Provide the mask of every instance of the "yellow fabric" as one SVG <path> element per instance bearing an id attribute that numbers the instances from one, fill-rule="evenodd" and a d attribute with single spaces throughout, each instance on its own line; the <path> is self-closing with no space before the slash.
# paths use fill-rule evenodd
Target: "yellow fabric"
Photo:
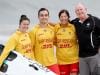
<path id="1" fill-rule="evenodd" d="M 35 51 L 35 59 L 40 63 L 46 66 L 49 66 L 57 63 L 56 59 L 54 55 L 54 48 L 53 44 L 54 36 L 54 30 L 53 32 L 54 28 L 53 27 L 49 25 L 45 28 L 42 28 L 38 25 L 37 25 L 30 31 L 29 35 L 30 33 L 30 37 L 32 41 Z"/>
<path id="2" fill-rule="evenodd" d="M 1 53 L 0 60 L 0 66 L 2 64 L 4 60 L 8 55 L 11 50 L 15 50 L 25 56 L 34 60 L 34 51 L 32 51 L 32 46 L 31 41 L 29 37 L 28 33 L 23 33 L 17 30 L 10 38 L 5 45 L 5 47 L 2 54 Z"/>
<path id="3" fill-rule="evenodd" d="M 64 27 L 61 27 L 60 23 L 59 22 L 56 26 L 55 24 L 55 29 L 57 44 L 57 52 L 56 52 L 58 64 L 70 64 L 78 62 L 78 58 L 79 60 L 78 55 L 78 50 L 79 52 L 78 45 L 76 35 L 76 34 L 75 30 L 74 25 L 73 25 L 69 23 L 68 22 L 68 26 Z"/>

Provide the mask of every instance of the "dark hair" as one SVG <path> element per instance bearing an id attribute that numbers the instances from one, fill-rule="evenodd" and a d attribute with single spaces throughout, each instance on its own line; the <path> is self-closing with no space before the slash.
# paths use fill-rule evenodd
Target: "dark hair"
<path id="1" fill-rule="evenodd" d="M 63 9 L 63 10 L 60 11 L 58 15 L 59 17 L 59 19 L 62 13 L 66 13 L 66 14 L 68 17 L 69 19 L 70 17 L 68 10 Z"/>
<path id="2" fill-rule="evenodd" d="M 40 8 L 38 12 L 38 17 L 41 11 L 47 11 L 49 16 L 49 12 L 48 9 L 44 8 Z"/>
<path id="3" fill-rule="evenodd" d="M 20 25 L 23 20 L 28 20 L 30 23 L 30 19 L 25 15 L 21 15 L 19 22 Z"/>

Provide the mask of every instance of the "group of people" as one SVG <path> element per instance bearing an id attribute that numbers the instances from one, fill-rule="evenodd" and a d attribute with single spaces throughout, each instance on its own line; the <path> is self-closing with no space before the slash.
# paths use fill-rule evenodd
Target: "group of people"
<path id="1" fill-rule="evenodd" d="M 30 20 L 26 15 L 22 15 L 19 22 L 19 26 L 15 33 L 12 35 L 5 45 L 5 47 L 1 55 L 0 56 L 0 66 L 1 66 L 4 60 L 12 50 L 15 50 L 28 58 L 32 59 L 37 61 L 48 68 L 52 71 L 56 73 L 58 75 L 79 75 L 77 74 L 84 75 L 99 75 L 98 72 L 100 71 L 98 67 L 99 67 L 98 64 L 100 64 L 100 62 L 97 61 L 100 60 L 98 50 L 99 52 L 100 40 L 100 19 L 87 13 L 87 9 L 86 8 L 82 3 L 78 3 L 75 8 L 75 12 L 77 16 L 77 18 L 71 21 L 70 20 L 70 16 L 69 12 L 65 9 L 61 10 L 58 14 L 59 20 L 60 22 L 56 24 L 51 22 L 49 22 L 49 13 L 48 9 L 44 8 L 40 8 L 39 12 L 38 10 L 38 15 L 39 23 L 36 25 L 29 31 L 28 30 L 30 22 Z M 56 47 L 56 53 L 55 55 L 54 46 Z"/>

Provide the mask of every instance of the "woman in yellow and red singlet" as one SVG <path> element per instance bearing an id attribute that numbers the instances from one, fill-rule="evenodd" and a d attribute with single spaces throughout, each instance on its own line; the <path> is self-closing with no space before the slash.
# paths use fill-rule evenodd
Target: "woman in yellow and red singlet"
<path id="1" fill-rule="evenodd" d="M 29 39 L 29 35 L 27 31 L 28 31 L 29 26 L 30 22 L 29 17 L 28 19 L 26 15 L 22 15 L 19 22 L 19 27 L 16 31 L 16 32 L 12 34 L 12 35 L 7 42 L 6 41 L 5 47 L 1 55 L 0 56 L 0 67 L 3 63 L 3 62 L 12 50 L 14 50 L 20 53 L 26 57 L 31 59 L 34 60 L 35 59 L 34 56 L 34 52 L 32 48 L 32 43 L 30 37 Z"/>
<path id="2" fill-rule="evenodd" d="M 56 41 L 56 46 L 57 48 L 56 53 L 57 59 L 59 66 L 60 71 L 60 75 L 71 75 L 69 74 L 74 75 L 78 75 L 78 71 L 79 69 L 78 67 L 79 63 L 78 65 L 79 60 L 78 55 L 78 45 L 77 41 L 76 32 L 74 26 L 75 25 L 72 25 L 69 21 L 70 15 L 69 17 L 69 12 L 66 10 L 62 10 L 60 11 L 58 16 L 59 16 L 60 23 L 56 24 L 55 27 Z"/>

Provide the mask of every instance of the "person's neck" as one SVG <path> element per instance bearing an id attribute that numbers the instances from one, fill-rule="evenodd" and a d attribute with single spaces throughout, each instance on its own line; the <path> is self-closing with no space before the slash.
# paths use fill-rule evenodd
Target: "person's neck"
<path id="1" fill-rule="evenodd" d="M 61 24 L 61 27 L 67 27 L 68 25 L 68 23 L 64 24 Z"/>
<path id="2" fill-rule="evenodd" d="M 41 28 L 46 28 L 48 24 L 49 23 L 41 23 L 39 24 Z"/>
<path id="3" fill-rule="evenodd" d="M 84 18 L 80 18 L 80 21 L 83 22 L 90 16 L 86 15 Z"/>
<path id="4" fill-rule="evenodd" d="M 25 33 L 28 31 L 24 31 L 20 29 L 18 29 L 20 32 Z"/>

